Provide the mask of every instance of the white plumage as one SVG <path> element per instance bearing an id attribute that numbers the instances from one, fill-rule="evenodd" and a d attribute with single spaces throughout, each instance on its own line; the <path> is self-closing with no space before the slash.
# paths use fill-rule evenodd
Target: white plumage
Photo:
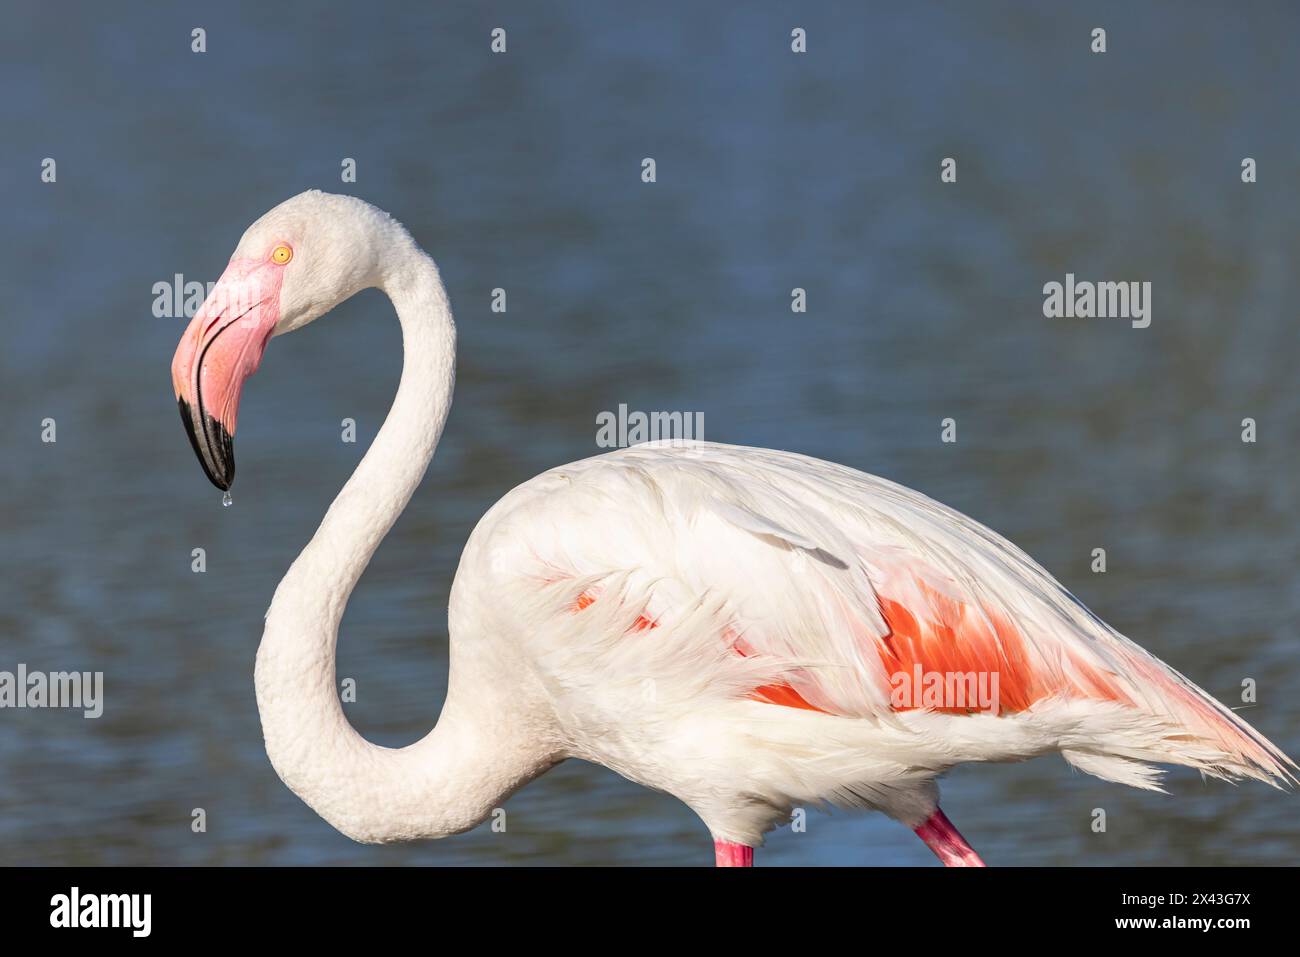
<path id="1" fill-rule="evenodd" d="M 511 492 L 485 516 L 466 547 L 454 602 L 473 602 L 474 616 L 513 636 L 558 705 L 570 751 L 686 801 L 721 839 L 752 845 L 796 806 L 822 801 L 877 808 L 915 827 L 936 809 L 935 777 L 957 762 L 1019 760 L 1055 751 L 1089 774 L 1140 787 L 1156 787 L 1158 771 L 1141 762 L 1182 763 L 1219 777 L 1286 778 L 1286 758 L 1220 704 L 1097 619 L 1022 551 L 980 524 L 909 489 L 838 465 L 789 453 L 705 443 L 653 443 L 553 469 Z M 964 607 L 988 609 L 1014 622 L 1031 656 L 1027 668 L 1054 692 L 1024 711 L 997 715 L 894 711 L 879 644 L 891 631 L 882 614 L 879 590 L 913 610 L 932 604 L 921 584 Z M 1102 675 L 1135 705 L 1068 694 L 1085 683 L 1073 671 L 1081 667 Z M 747 694 L 768 685 L 787 685 L 819 711 L 756 702 Z M 752 655 L 735 655 L 727 635 L 742 636 Z M 580 614 L 573 611 L 583 594 L 597 596 Z M 635 626 L 639 618 L 657 623 L 653 631 Z"/>
<path id="2" fill-rule="evenodd" d="M 937 810 L 937 776 L 959 762 L 1019 760 L 1055 751 L 1089 774 L 1139 787 L 1157 787 L 1156 762 L 1188 765 L 1212 776 L 1294 782 L 1289 759 L 1207 694 L 1095 618 L 1024 553 L 989 529 L 909 489 L 844 467 L 794 454 L 705 443 L 642 445 L 553 469 L 508 493 L 480 522 L 466 547 L 450 596 L 451 674 L 444 712 L 430 735 L 406 749 L 384 749 L 365 742 L 346 722 L 334 688 L 334 651 L 339 620 L 355 582 L 423 476 L 447 418 L 454 376 L 455 326 L 436 267 L 394 220 L 358 200 L 311 192 L 283 203 L 247 231 L 236 254 L 244 265 L 284 242 L 297 251 L 281 275 L 277 334 L 310 322 L 362 287 L 378 286 L 390 294 L 401 322 L 406 359 L 396 401 L 376 440 L 275 593 L 257 663 L 257 690 L 268 752 L 284 782 L 339 829 L 363 842 L 438 837 L 475 826 L 512 791 L 568 756 L 591 760 L 688 803 L 720 843 L 753 847 L 796 806 L 825 802 L 878 809 L 913 827 L 950 863 L 979 861 Z M 998 676 L 1000 696 L 991 709 L 946 701 L 934 707 L 897 699 L 899 675 L 977 672 Z M 221 322 L 208 313 L 177 350 L 177 391 L 183 401 L 205 333 L 215 339 Z M 227 410 L 232 433 L 239 382 Z"/>

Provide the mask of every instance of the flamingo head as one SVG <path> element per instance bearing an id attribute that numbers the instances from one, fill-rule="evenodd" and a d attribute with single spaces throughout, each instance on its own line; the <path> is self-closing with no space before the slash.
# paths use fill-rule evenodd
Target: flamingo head
<path id="1" fill-rule="evenodd" d="M 172 381 L 186 431 L 207 477 L 221 490 L 230 489 L 235 473 L 233 442 L 243 384 L 257 369 L 271 337 L 305 326 L 360 290 L 379 283 L 383 265 L 379 225 L 391 222 L 385 213 L 354 197 L 327 194 L 313 190 L 293 197 L 263 215 L 243 235 L 226 268 L 182 336 L 172 361 Z"/>

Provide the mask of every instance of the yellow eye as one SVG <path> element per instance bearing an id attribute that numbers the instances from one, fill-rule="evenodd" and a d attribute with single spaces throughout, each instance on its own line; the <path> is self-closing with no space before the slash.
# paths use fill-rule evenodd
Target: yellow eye
<path id="1" fill-rule="evenodd" d="M 287 244 L 279 244 L 273 250 L 270 257 L 272 262 L 281 265 L 287 264 L 293 258 L 293 251 Z"/>

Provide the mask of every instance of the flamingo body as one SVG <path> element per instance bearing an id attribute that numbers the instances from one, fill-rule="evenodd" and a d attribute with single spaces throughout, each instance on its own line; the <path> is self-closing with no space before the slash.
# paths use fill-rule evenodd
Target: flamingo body
<path id="1" fill-rule="evenodd" d="M 257 698 L 268 755 L 284 783 L 341 832 L 367 843 L 440 837 L 472 828 L 517 789 L 567 757 L 589 760 L 686 802 L 710 829 L 718 864 L 747 865 L 765 833 L 788 819 L 794 807 L 823 804 L 877 809 L 913 828 L 947 865 L 980 862 L 938 807 L 937 778 L 961 762 L 1020 760 L 1054 752 L 1089 774 L 1139 788 L 1158 788 L 1158 764 L 1184 764 L 1216 777 L 1293 783 L 1293 764 L 1278 749 L 1195 685 L 1100 621 L 1024 553 L 988 528 L 909 489 L 849 468 L 791 453 L 697 442 L 641 445 L 553 469 L 507 493 L 482 519 L 468 541 L 450 595 L 451 668 L 444 711 L 430 734 L 404 749 L 379 748 L 357 734 L 341 711 L 333 671 L 338 628 L 351 589 L 425 474 L 449 414 L 454 379 L 455 325 L 437 267 L 398 223 L 361 200 L 311 191 L 282 203 L 253 224 L 178 346 L 171 372 L 185 427 L 209 479 L 224 489 L 234 480 L 233 443 L 241 391 L 273 336 L 299 329 L 364 287 L 380 287 L 392 300 L 402 327 L 405 362 L 396 400 L 375 441 L 274 593 L 257 658 Z"/>
<path id="2" fill-rule="evenodd" d="M 1101 622 L 1016 546 L 976 522 L 910 489 L 835 464 L 785 452 L 694 442 L 644 444 L 554 469 L 508 493 L 482 520 L 466 547 L 451 598 L 452 632 L 492 633 L 501 658 L 523 662 L 541 679 L 565 754 L 604 765 L 648 787 L 674 794 L 702 817 L 715 839 L 751 847 L 799 806 L 826 804 L 873 808 L 918 829 L 937 812 L 936 778 L 958 762 L 1020 760 L 1054 752 L 1087 773 L 1133 786 L 1157 789 L 1158 772 L 1146 762 L 1186 764 L 1219 778 L 1286 776 L 1284 756 L 1204 692 Z M 924 707 L 893 692 L 919 668 L 925 674 L 1000 675 L 998 702 Z"/>

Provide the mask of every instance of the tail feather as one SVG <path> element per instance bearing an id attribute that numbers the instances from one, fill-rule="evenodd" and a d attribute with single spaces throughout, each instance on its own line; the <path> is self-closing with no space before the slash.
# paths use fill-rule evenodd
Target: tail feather
<path id="1" fill-rule="evenodd" d="M 1134 764 L 1130 757 L 1192 767 L 1207 775 L 1230 781 L 1249 777 L 1280 788 L 1297 786 L 1299 768 L 1291 758 L 1236 714 L 1183 675 L 1126 639 L 1121 639 L 1133 683 L 1145 692 L 1141 706 L 1167 725 L 1157 741 L 1149 743 L 1141 755 L 1116 755 L 1113 760 Z M 1138 780 L 1151 781 L 1150 768 L 1139 771 L 1117 765 L 1107 765 L 1098 773 L 1100 755 L 1071 752 L 1065 756 L 1076 767 L 1104 778 L 1144 787 Z"/>

